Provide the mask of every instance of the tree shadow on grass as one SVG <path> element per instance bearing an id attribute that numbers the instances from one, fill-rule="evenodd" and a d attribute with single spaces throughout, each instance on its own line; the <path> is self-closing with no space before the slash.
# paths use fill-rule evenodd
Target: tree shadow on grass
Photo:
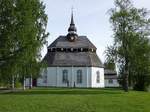
<path id="1" fill-rule="evenodd" d="M 45 90 L 47 89 L 42 90 L 38 89 L 40 90 L 32 89 L 34 90 L 17 91 L 10 91 L 5 93 L 1 93 L 1 94 L 6 95 L 40 95 L 44 94 L 51 95 L 49 94 L 60 95 L 89 95 L 104 94 L 109 94 L 107 95 L 111 94 L 109 95 L 116 94 L 121 94 L 124 92 L 120 90 L 109 89 L 105 89 L 101 90 L 100 88 L 100 90 L 96 89 L 49 89 Z"/>

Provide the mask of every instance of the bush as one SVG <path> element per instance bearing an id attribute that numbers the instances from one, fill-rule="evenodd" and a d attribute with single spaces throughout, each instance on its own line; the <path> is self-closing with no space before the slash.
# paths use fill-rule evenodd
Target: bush
<path id="1" fill-rule="evenodd" d="M 15 88 L 21 88 L 22 86 L 22 85 L 18 80 L 15 84 Z"/>

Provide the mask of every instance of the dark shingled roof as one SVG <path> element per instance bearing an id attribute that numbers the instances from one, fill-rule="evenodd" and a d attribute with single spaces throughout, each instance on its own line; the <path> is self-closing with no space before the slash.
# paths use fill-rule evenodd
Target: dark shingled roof
<path id="1" fill-rule="evenodd" d="M 106 75 L 117 75 L 117 72 L 113 70 L 109 69 L 104 69 L 105 76 Z"/>
<path id="2" fill-rule="evenodd" d="M 96 52 L 89 52 L 91 51 L 85 52 L 66 52 L 56 51 L 54 52 L 47 52 L 46 56 L 44 57 L 44 61 L 46 61 L 49 67 L 57 66 L 61 67 L 68 66 L 87 67 L 85 66 L 92 67 L 103 67 L 103 65 L 96 53 Z M 59 36 L 48 48 L 48 49 L 55 48 L 83 48 L 94 49 L 96 51 L 96 47 L 92 44 L 86 36 L 79 36 L 76 41 L 72 42 L 68 41 L 69 40 L 65 37 L 67 36 Z"/>
<path id="3" fill-rule="evenodd" d="M 105 77 L 104 75 L 105 79 L 117 79 L 118 78 L 117 75 L 105 75 Z"/>
<path id="4" fill-rule="evenodd" d="M 113 70 L 108 69 L 104 69 L 105 80 L 106 79 L 117 79 L 117 72 Z"/>
<path id="5" fill-rule="evenodd" d="M 91 48 L 96 50 L 96 48 L 89 40 L 86 36 L 79 36 L 76 41 L 72 42 L 68 41 L 69 40 L 65 37 L 67 36 L 60 36 L 47 48 L 54 48 L 52 47 L 61 48 Z"/>

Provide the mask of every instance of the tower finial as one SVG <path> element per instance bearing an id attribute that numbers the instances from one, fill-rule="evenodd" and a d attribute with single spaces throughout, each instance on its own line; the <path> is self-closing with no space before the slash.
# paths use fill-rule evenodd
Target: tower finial
<path id="1" fill-rule="evenodd" d="M 72 9 L 71 7 L 72 15 L 73 13 L 74 7 L 72 5 Z"/>

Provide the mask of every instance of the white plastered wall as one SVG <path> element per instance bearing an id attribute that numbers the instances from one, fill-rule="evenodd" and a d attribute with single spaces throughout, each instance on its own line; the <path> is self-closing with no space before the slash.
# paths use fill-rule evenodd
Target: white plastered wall
<path id="1" fill-rule="evenodd" d="M 63 76 L 62 72 L 63 70 L 67 70 L 68 72 L 69 87 L 74 87 L 74 83 L 75 85 L 75 87 L 104 87 L 104 70 L 103 68 L 91 67 L 49 67 L 48 66 L 46 74 L 44 71 L 41 77 L 39 78 L 38 78 L 37 82 L 37 86 L 43 86 L 60 87 L 67 87 L 67 84 L 62 82 L 62 76 Z M 77 72 L 78 70 L 82 70 L 82 83 L 77 83 Z M 100 83 L 97 84 L 96 81 L 96 72 L 99 71 L 100 71 Z"/>
<path id="2" fill-rule="evenodd" d="M 109 79 L 105 79 L 105 87 L 119 87 L 119 84 L 117 79 L 110 79 L 114 81 L 111 83 L 109 83 Z"/>
<path id="3" fill-rule="evenodd" d="M 92 67 L 92 72 L 91 76 L 92 74 L 91 79 L 92 84 L 91 87 L 98 88 L 103 88 L 104 86 L 104 68 Z M 98 70 L 100 74 L 100 81 L 101 82 L 97 83 L 97 74 Z"/>

